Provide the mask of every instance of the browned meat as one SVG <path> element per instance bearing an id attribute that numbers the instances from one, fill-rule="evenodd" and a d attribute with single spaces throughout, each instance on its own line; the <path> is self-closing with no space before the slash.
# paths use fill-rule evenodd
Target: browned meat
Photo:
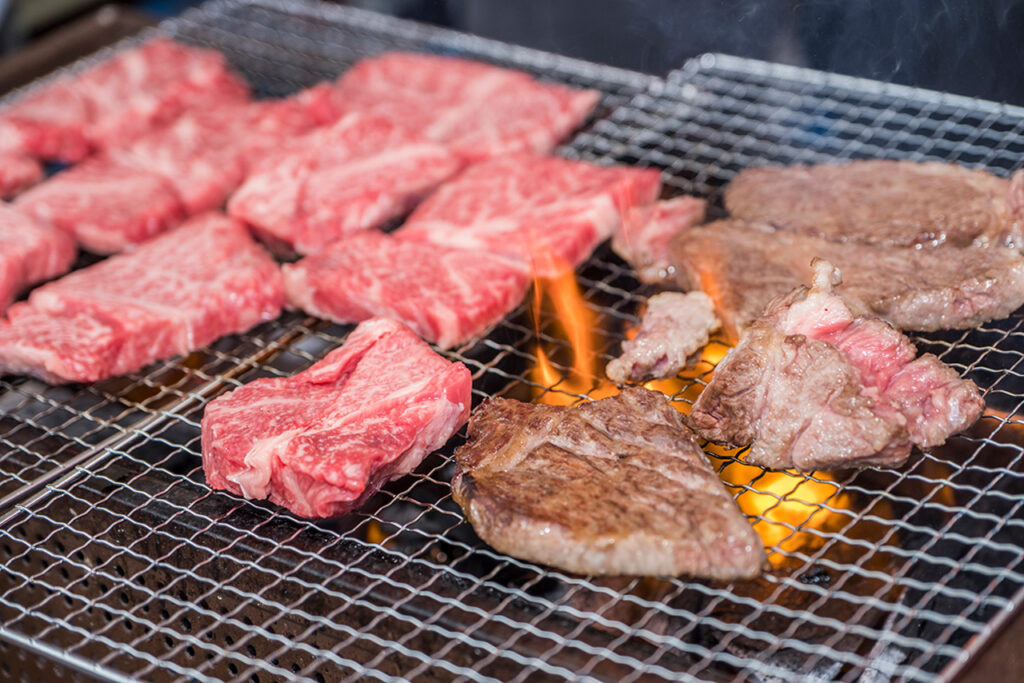
<path id="1" fill-rule="evenodd" d="M 721 221 L 688 231 L 672 244 L 679 285 L 684 289 L 703 289 L 713 300 L 725 330 L 733 340 L 759 316 L 769 301 L 812 279 L 810 263 L 816 256 L 830 261 L 842 271 L 844 282 L 838 291 L 857 315 L 878 315 L 901 329 L 925 331 L 971 328 L 989 320 L 1005 318 L 1024 303 L 1024 258 L 1016 250 L 999 248 L 929 249 L 881 248 L 849 243 L 838 243 L 738 221 Z"/>
<path id="2" fill-rule="evenodd" d="M 1018 173 L 1009 181 L 982 170 L 972 170 L 949 163 L 873 160 L 842 164 L 751 168 L 740 172 L 725 190 L 725 206 L 735 218 L 767 222 L 780 229 L 842 241 L 888 246 L 938 245 L 1024 246 L 1024 173 Z"/>
<path id="3" fill-rule="evenodd" d="M 469 442 L 456 452 L 457 468 L 452 483 L 454 497 L 481 538 L 504 553 L 578 573 L 612 575 L 695 575 L 727 580 L 758 575 L 764 554 L 758 537 L 705 458 L 692 433 L 662 394 L 634 386 L 619 395 L 573 408 L 522 403 L 499 398 L 486 400 L 470 417 Z"/>
<path id="4" fill-rule="evenodd" d="M 702 292 L 683 294 L 676 292 L 665 292 L 649 298 L 637 336 L 622 343 L 622 355 L 608 363 L 606 373 L 609 378 L 619 384 L 671 377 L 686 367 L 688 358 L 705 346 L 708 342 L 710 334 L 720 328 L 720 321 L 715 317 L 713 301 Z"/>
<path id="5" fill-rule="evenodd" d="M 876 318 L 855 318 L 841 298 L 831 291 L 840 278 L 830 263 L 817 260 L 814 287 L 802 287 L 770 303 L 763 318 L 755 322 L 717 367 L 713 378 L 694 405 L 689 417 L 697 432 L 704 438 L 733 447 L 752 446 L 744 457 L 748 462 L 774 468 L 794 468 L 804 471 L 874 465 L 897 466 L 905 462 L 913 445 L 925 448 L 941 445 L 949 436 L 974 424 L 985 406 L 976 386 L 929 353 L 915 359 L 916 349 L 910 341 L 891 326 Z"/>
<path id="6" fill-rule="evenodd" d="M 654 284 L 660 284 L 671 281 L 673 272 L 670 250 L 671 241 L 674 236 L 705 221 L 706 200 L 684 195 L 673 199 L 639 206 L 627 213 L 613 236 L 612 244 L 613 250 L 633 267 L 641 281 Z"/>

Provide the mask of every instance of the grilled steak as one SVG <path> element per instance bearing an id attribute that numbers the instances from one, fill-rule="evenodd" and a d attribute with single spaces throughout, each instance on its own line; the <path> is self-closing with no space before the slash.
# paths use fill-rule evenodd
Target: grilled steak
<path id="1" fill-rule="evenodd" d="M 971 170 L 949 163 L 873 160 L 834 165 L 824 165 L 750 168 L 739 173 L 725 191 L 725 206 L 735 218 L 767 222 L 780 229 L 818 236 L 833 240 L 888 246 L 939 245 L 1024 246 L 1024 173 L 1017 173 L 1012 180 L 1005 180 L 983 170 Z"/>
<path id="2" fill-rule="evenodd" d="M 685 294 L 674 292 L 665 292 L 650 298 L 639 329 L 635 337 L 622 343 L 622 355 L 609 363 L 606 369 L 607 376 L 617 383 L 636 382 L 673 376 L 686 366 L 688 358 L 707 344 L 710 334 L 720 328 L 720 321 L 715 317 L 713 303 L 702 291 Z"/>
<path id="3" fill-rule="evenodd" d="M 335 517 L 356 508 L 384 483 L 412 471 L 428 453 L 442 446 L 467 419 L 471 400 L 471 375 L 464 365 L 447 361 L 400 323 L 378 318 L 361 323 L 349 336 L 345 344 L 308 369 L 291 377 L 258 379 L 212 401 L 206 408 L 202 423 L 202 449 L 204 473 L 210 486 L 254 499 L 268 499 L 304 517 Z"/>
<path id="4" fill-rule="evenodd" d="M 828 262 L 816 260 L 814 286 L 800 288 L 770 303 L 763 318 L 754 323 L 718 366 L 712 380 L 693 406 L 689 420 L 703 438 L 734 447 L 751 445 L 746 461 L 771 468 L 794 468 L 804 471 L 874 465 L 898 466 L 906 460 L 913 445 L 925 448 L 941 445 L 947 437 L 974 424 L 985 406 L 976 386 L 929 353 L 917 358 L 913 343 L 891 326 L 876 318 L 856 318 L 833 290 L 839 274 Z"/>
<path id="5" fill-rule="evenodd" d="M 616 253 L 632 265 L 641 281 L 656 284 L 670 281 L 674 272 L 670 250 L 672 237 L 705 221 L 706 201 L 688 196 L 682 196 L 673 199 L 639 207 L 627 215 L 613 237 L 612 246 Z"/>
<path id="6" fill-rule="evenodd" d="M 456 470 L 452 484 L 454 497 L 481 538 L 504 553 L 583 574 L 677 575 L 683 573 L 720 579 L 752 577 L 759 574 L 763 557 L 761 542 L 705 458 L 692 433 L 662 394 L 634 386 L 613 397 L 571 408 L 529 404 L 499 398 L 486 400 L 470 417 L 469 442 L 456 451 Z"/>
<path id="7" fill-rule="evenodd" d="M 788 232 L 772 232 L 770 227 L 735 221 L 721 221 L 688 231 L 672 242 L 677 281 L 683 289 L 701 289 L 710 295 L 727 332 L 733 340 L 762 313 L 767 302 L 812 279 L 810 262 L 818 256 L 836 265 L 844 275 L 839 291 L 855 314 L 879 316 L 901 329 L 926 331 L 970 328 L 989 320 L 1005 318 L 1024 303 L 1024 259 L 1016 250 L 1000 248 L 929 249 L 885 248 L 834 242 Z"/>

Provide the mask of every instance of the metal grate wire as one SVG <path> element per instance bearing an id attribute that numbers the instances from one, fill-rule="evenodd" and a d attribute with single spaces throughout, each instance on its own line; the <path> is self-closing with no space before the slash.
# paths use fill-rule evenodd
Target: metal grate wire
<path id="1" fill-rule="evenodd" d="M 836 681 L 951 678 L 1021 600 L 1024 581 L 1024 331 L 1019 315 L 971 330 L 922 336 L 916 342 L 979 383 L 989 406 L 978 426 L 931 453 L 916 453 L 904 468 L 805 476 L 746 467 L 735 452 L 708 452 L 765 541 L 772 570 L 756 581 L 725 583 L 680 579 L 578 577 L 501 555 L 478 540 L 450 497 L 451 454 L 464 432 L 411 475 L 385 486 L 361 511 L 331 522 L 311 523 L 265 503 L 242 500 L 207 488 L 199 462 L 199 426 L 205 401 L 255 377 L 292 375 L 342 343 L 350 328 L 291 313 L 190 355 L 96 385 L 53 388 L 26 379 L 0 378 L 0 640 L 90 676 L 112 680 L 345 680 L 400 677 L 451 680 L 601 679 L 788 680 L 801 675 Z M 357 11 L 295 0 L 217 1 L 162 25 L 158 31 L 222 50 L 264 96 L 281 95 L 337 74 L 360 57 L 395 48 L 464 55 L 603 90 L 604 103 L 595 120 L 559 153 L 601 163 L 627 163 L 662 168 L 668 195 L 686 192 L 708 197 L 720 213 L 720 189 L 738 169 L 754 164 L 881 156 L 956 161 L 1008 174 L 1024 150 L 1023 111 L 966 99 L 709 54 L 661 80 Z M 576 275 L 581 296 L 593 317 L 594 357 L 585 359 L 591 381 L 547 381 L 536 371 L 538 344 L 567 377 L 573 353 L 555 313 L 544 306 L 535 320 L 524 303 L 481 340 L 448 352 L 473 372 L 475 402 L 492 395 L 566 403 L 597 397 L 610 389 L 601 376 L 649 293 L 605 244 Z M 696 367 L 656 385 L 685 411 L 705 383 L 726 345 L 713 340 Z"/>

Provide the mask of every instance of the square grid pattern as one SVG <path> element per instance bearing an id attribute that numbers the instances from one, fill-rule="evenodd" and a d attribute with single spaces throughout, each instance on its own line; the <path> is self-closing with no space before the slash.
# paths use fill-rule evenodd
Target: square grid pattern
<path id="1" fill-rule="evenodd" d="M 506 557 L 481 543 L 450 498 L 451 454 L 465 431 L 411 475 L 385 486 L 361 511 L 331 522 L 311 523 L 271 506 L 212 491 L 204 484 L 199 457 L 199 426 L 205 401 L 256 377 L 290 375 L 321 358 L 352 330 L 294 313 L 189 355 L 96 385 L 54 388 L 19 378 L 0 379 L 0 639 L 4 655 L 14 647 L 100 679 L 277 680 L 293 676 L 322 681 L 399 677 L 452 680 L 639 679 L 788 680 L 801 673 L 829 680 L 951 677 L 1020 601 L 1024 579 L 1024 367 L 1024 334 L 1019 316 L 971 330 L 922 336 L 916 342 L 978 382 L 989 408 L 974 429 L 931 453 L 916 453 L 903 469 L 805 476 L 745 466 L 736 453 L 710 450 L 713 461 L 765 542 L 770 571 L 754 582 L 580 577 Z M 628 163 L 661 168 L 668 196 L 685 192 L 708 197 L 720 213 L 719 190 L 737 170 L 749 165 L 881 156 L 956 161 L 1008 174 L 1024 149 L 1024 117 L 1019 109 L 709 54 L 661 80 L 339 7 L 292 1 L 216 2 L 161 26 L 158 31 L 222 50 L 263 96 L 278 96 L 337 74 L 358 58 L 388 49 L 411 49 L 483 59 L 606 93 L 595 118 L 560 154 L 602 163 Z M 568 294 L 530 297 L 483 339 L 446 353 L 472 371 L 475 403 L 490 395 L 568 404 L 609 393 L 602 367 L 616 352 L 648 290 L 605 245 L 579 272 Z M 654 383 L 685 413 L 727 347 L 713 340 L 696 366 L 675 379 Z M 577 295 L 592 348 L 575 356 L 558 312 Z M 538 349 L 550 358 L 555 377 L 538 369 Z M 6 675 L 18 660 L 0 655 Z"/>

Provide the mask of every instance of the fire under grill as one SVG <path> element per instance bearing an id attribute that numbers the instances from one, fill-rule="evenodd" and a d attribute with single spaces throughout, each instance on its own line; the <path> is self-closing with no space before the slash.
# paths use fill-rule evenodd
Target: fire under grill
<path id="1" fill-rule="evenodd" d="M 268 505 L 212 491 L 204 484 L 199 457 L 200 420 L 206 400 L 257 377 L 290 375 L 322 357 L 351 330 L 293 312 L 246 334 L 228 337 L 196 353 L 95 385 L 55 387 L 16 377 L 0 380 L 0 668 L 3 677 L 79 674 L 102 679 L 278 680 L 295 676 L 320 681 L 397 677 L 450 680 L 603 679 L 748 679 L 927 680 L 952 677 L 1020 603 L 1024 590 L 1024 334 L 1020 316 L 968 331 L 925 335 L 915 340 L 982 386 L 988 408 L 976 427 L 933 453 L 916 453 L 905 467 L 806 477 L 747 466 L 732 452 L 711 451 L 712 459 L 765 542 L 771 569 L 760 580 L 729 584 L 685 579 L 597 579 L 571 575 L 504 556 L 479 541 L 450 497 L 451 455 L 465 431 L 411 475 L 385 486 L 359 513 L 317 524 Z M 503 64 L 606 93 L 596 119 L 560 153 L 600 163 L 627 163 L 662 168 L 667 194 L 693 193 L 715 200 L 733 173 L 748 165 L 875 157 L 947 160 L 1009 173 L 1024 153 L 1024 111 L 973 100 L 717 55 L 700 57 L 662 80 L 333 6 L 262 0 L 216 2 L 157 29 L 186 41 L 221 49 L 262 95 L 278 96 L 337 74 L 358 58 L 388 49 L 426 50 Z M 570 282 L 547 283 L 483 339 L 446 354 L 472 370 L 475 402 L 491 395 L 566 404 L 614 392 L 602 375 L 649 291 L 605 245 Z M 686 411 L 727 347 L 713 340 L 696 367 L 674 379 L 653 383 Z"/>

